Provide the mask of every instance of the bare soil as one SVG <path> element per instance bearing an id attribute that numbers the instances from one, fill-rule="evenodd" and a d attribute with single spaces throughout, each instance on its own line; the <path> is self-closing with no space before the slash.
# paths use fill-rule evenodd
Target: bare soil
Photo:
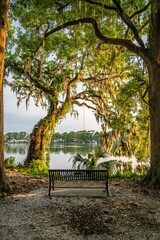
<path id="1" fill-rule="evenodd" d="M 126 179 L 109 179 L 109 185 L 112 196 L 108 197 L 72 196 L 64 196 L 66 195 L 48 197 L 48 182 L 47 178 L 35 178 L 9 171 L 8 175 L 12 188 L 12 193 L 8 196 L 0 198 L 0 239 L 3 240 L 74 240 L 93 240 L 97 239 L 104 240 L 108 239 L 121 240 L 160 240 L 160 189 L 151 189 L 141 186 L 138 181 Z"/>

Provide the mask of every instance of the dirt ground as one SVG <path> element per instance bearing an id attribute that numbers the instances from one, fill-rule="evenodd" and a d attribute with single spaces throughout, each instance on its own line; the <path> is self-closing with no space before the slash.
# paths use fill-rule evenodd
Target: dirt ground
<path id="1" fill-rule="evenodd" d="M 48 182 L 47 178 L 33 178 L 10 172 L 8 175 L 13 191 L 11 195 L 6 197 L 0 198 L 0 239 L 3 240 L 74 240 L 93 240 L 97 239 L 104 240 L 110 239 L 119 240 L 160 240 L 160 189 L 154 190 L 143 187 L 137 182 L 132 180 L 114 179 L 109 179 L 109 186 L 112 196 L 108 197 L 90 196 L 68 196 L 64 195 L 48 197 Z"/>

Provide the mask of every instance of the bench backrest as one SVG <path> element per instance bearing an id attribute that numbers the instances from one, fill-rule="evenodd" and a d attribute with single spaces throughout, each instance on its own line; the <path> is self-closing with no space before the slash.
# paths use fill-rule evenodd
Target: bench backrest
<path id="1" fill-rule="evenodd" d="M 49 172 L 49 178 L 55 180 L 83 180 L 87 181 L 91 180 L 102 181 L 106 180 L 108 177 L 108 173 L 107 169 L 105 170 L 87 170 L 63 169 L 50 169 Z"/>

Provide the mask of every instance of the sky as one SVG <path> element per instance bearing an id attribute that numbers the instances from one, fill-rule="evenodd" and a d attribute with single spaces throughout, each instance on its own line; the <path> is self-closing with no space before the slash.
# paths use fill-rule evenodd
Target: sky
<path id="1" fill-rule="evenodd" d="M 27 111 L 26 110 L 25 102 L 23 102 L 18 108 L 17 105 L 16 94 L 10 91 L 9 87 L 5 87 L 4 90 L 4 132 L 5 134 L 9 132 L 19 132 L 24 131 L 28 133 L 31 133 L 34 126 L 39 120 L 45 116 L 45 112 L 41 107 L 37 107 L 34 105 L 34 101 L 31 101 L 29 107 Z M 85 130 L 88 131 L 90 130 L 101 131 L 101 127 L 97 123 L 93 114 L 92 110 L 88 109 L 84 107 L 78 108 L 77 108 L 79 115 L 78 120 L 73 117 L 71 117 L 68 113 L 65 119 L 58 124 L 55 130 L 57 132 L 61 133 L 65 132 Z"/>

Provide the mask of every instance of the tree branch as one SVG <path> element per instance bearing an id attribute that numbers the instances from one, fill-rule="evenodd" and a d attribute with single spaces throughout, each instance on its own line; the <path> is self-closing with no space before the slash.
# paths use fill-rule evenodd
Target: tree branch
<path id="1" fill-rule="evenodd" d="M 81 18 L 83 19 L 74 20 L 63 24 L 58 26 L 55 28 L 49 31 L 45 34 L 44 38 L 46 38 L 60 30 L 61 30 L 68 27 L 80 24 L 87 24 L 87 23 L 92 25 L 94 29 L 95 34 L 97 38 L 105 43 L 109 44 L 118 45 L 125 47 L 130 51 L 138 55 L 143 58 L 144 58 L 144 49 L 131 42 L 130 40 L 115 38 L 110 38 L 106 36 L 103 35 L 100 30 L 98 26 L 97 21 L 93 18 Z M 39 47 L 40 48 L 41 44 L 42 46 L 42 42 Z M 37 47 L 37 49 L 36 52 L 38 49 Z"/>
<path id="2" fill-rule="evenodd" d="M 147 87 L 143 94 L 144 95 L 140 95 L 142 99 L 144 102 L 145 103 L 148 105 L 150 104 L 145 100 L 145 96 L 148 94 L 149 88 L 150 87 Z"/>
<path id="3" fill-rule="evenodd" d="M 140 37 L 136 28 L 132 22 L 131 22 L 130 18 L 124 11 L 121 7 L 120 4 L 119 0 L 113 0 L 113 1 L 117 8 L 117 11 L 118 13 L 125 23 L 132 31 L 134 35 L 136 40 L 141 48 L 144 49 L 145 49 L 145 46 L 143 41 Z"/>
<path id="4" fill-rule="evenodd" d="M 118 13 L 126 24 L 133 32 L 137 41 L 142 48 L 144 48 L 145 47 L 143 42 L 139 35 L 137 30 L 135 26 L 133 24 L 130 19 L 135 17 L 135 16 L 140 14 L 149 8 L 150 5 L 152 4 L 153 0 L 150 0 L 144 7 L 133 13 L 130 17 L 125 13 L 124 12 L 120 5 L 120 1 L 118 0 L 113 1 L 116 6 L 117 7 L 107 5 L 103 3 L 95 2 L 97 1 L 88 0 L 84 0 L 84 2 L 85 2 L 99 6 L 105 8 L 103 9 L 113 10 Z"/>
<path id="5" fill-rule="evenodd" d="M 85 102 L 81 103 L 77 101 L 75 101 L 74 104 L 81 107 L 82 106 L 86 106 L 86 107 L 91 109 L 95 111 L 96 111 L 96 108 L 92 107 L 94 106 L 89 105 Z"/>
<path id="6" fill-rule="evenodd" d="M 110 6 L 103 3 L 98 2 L 90 0 L 85 0 L 83 1 L 94 5 L 95 5 L 99 6 L 105 8 L 103 9 L 113 10 L 117 12 L 117 10 L 114 6 Z"/>
<path id="7" fill-rule="evenodd" d="M 153 0 L 150 0 L 144 7 L 138 10 L 131 15 L 130 18 L 131 19 L 140 14 L 147 10 L 150 6 L 152 4 Z"/>

